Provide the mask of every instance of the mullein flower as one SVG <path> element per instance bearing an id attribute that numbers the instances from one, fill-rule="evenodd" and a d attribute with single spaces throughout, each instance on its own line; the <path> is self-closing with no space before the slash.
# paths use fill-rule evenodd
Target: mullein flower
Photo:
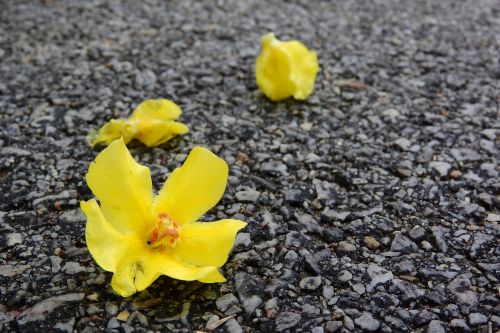
<path id="1" fill-rule="evenodd" d="M 86 178 L 89 187 L 100 202 L 100 207 L 95 199 L 81 202 L 81 208 L 87 218 L 86 231 L 86 243 L 91 254 L 99 266 L 105 270 L 113 273 L 111 284 L 116 293 L 126 297 L 145 289 L 162 274 L 181 280 L 196 280 L 207 283 L 226 281 L 218 269 L 225 263 L 234 244 L 236 233 L 247 225 L 244 221 L 225 219 L 213 222 L 195 222 L 219 201 L 225 190 L 228 174 L 228 168 L 226 162 L 203 147 L 194 147 L 182 166 L 173 171 L 158 194 L 154 197 L 149 169 L 137 163 L 126 148 L 123 138 L 113 142 L 99 154 L 89 168 Z"/>
<path id="2" fill-rule="evenodd" d="M 279 41 L 272 32 L 262 36 L 262 47 L 261 52 L 257 58 L 255 70 L 257 83 L 261 91 L 270 99 L 274 101 L 279 101 L 293 96 L 296 100 L 304 100 L 312 93 L 319 66 L 316 53 L 307 49 L 302 43 L 296 40 L 286 41 Z"/>
<path id="3" fill-rule="evenodd" d="M 99 144 L 108 145 L 115 140 L 122 137 L 126 145 L 133 139 L 137 139 L 147 146 L 152 147 L 157 146 L 168 141 L 177 135 L 188 133 L 188 129 L 185 124 L 174 121 L 181 115 L 181 110 L 176 104 L 169 100 L 165 99 L 151 99 L 143 102 L 136 108 L 128 119 L 113 119 L 104 125 L 96 132 L 94 132 L 89 135 L 91 147 Z"/>

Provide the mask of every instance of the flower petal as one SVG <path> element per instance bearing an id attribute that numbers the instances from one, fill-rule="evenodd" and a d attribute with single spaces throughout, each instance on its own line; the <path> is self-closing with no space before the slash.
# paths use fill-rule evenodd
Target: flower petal
<path id="1" fill-rule="evenodd" d="M 213 268 L 213 270 L 205 276 L 201 278 L 198 279 L 198 281 L 205 283 L 215 283 L 226 282 L 226 278 L 221 274 L 218 268 Z"/>
<path id="2" fill-rule="evenodd" d="M 127 297 L 138 291 L 142 291 L 148 287 L 162 274 L 155 265 L 155 263 L 151 263 L 146 259 L 152 250 L 142 244 L 136 243 L 132 243 L 128 250 L 128 255 L 123 256 L 112 278 L 111 284 L 114 290 L 122 296 Z"/>
<path id="3" fill-rule="evenodd" d="M 223 194 L 226 186 L 228 174 L 228 168 L 226 162 L 208 150 L 202 147 L 194 147 L 182 166 L 174 170 L 155 199 L 156 209 L 156 213 L 168 212 L 172 218 L 180 224 L 194 222 L 215 205 L 219 201 Z"/>
<path id="4" fill-rule="evenodd" d="M 139 245 L 133 243 L 129 248 L 127 256 L 123 256 L 117 267 L 112 279 L 112 288 L 119 294 L 125 297 L 129 296 L 138 291 L 144 290 L 149 286 L 162 274 L 176 279 L 189 281 L 198 280 L 205 282 L 221 282 L 225 281 L 224 277 L 219 273 L 216 267 L 197 267 L 185 264 L 171 257 L 168 252 L 155 250 Z"/>
<path id="5" fill-rule="evenodd" d="M 257 84 L 262 92 L 273 101 L 282 100 L 292 96 L 296 99 L 303 100 L 311 94 L 314 88 L 314 84 L 319 67 L 316 53 L 310 50 L 303 44 L 297 40 L 287 41 L 279 41 L 272 32 L 263 36 L 262 41 L 262 49 L 257 59 L 255 68 Z"/>
<path id="6" fill-rule="evenodd" d="M 215 267 L 196 267 L 180 261 L 171 256 L 170 253 L 153 250 L 148 252 L 146 259 L 147 266 L 153 267 L 160 273 L 179 280 L 191 281 L 203 278 L 209 274 L 212 274 Z"/>
<path id="7" fill-rule="evenodd" d="M 184 124 L 178 122 L 170 121 L 164 121 L 152 120 L 154 121 L 140 122 L 137 123 L 138 127 L 138 131 L 135 137 L 147 146 L 150 147 L 156 146 L 168 141 L 177 135 L 184 134 L 188 132 L 188 127 Z"/>
<path id="8" fill-rule="evenodd" d="M 181 227 L 179 240 L 175 247 L 171 250 L 173 255 L 177 256 L 183 261 L 196 266 L 212 266 L 221 267 L 227 260 L 230 252 L 234 245 L 236 234 L 239 230 L 245 227 L 246 223 L 242 221 L 230 219 L 227 219 L 214 222 L 199 222 L 186 224 Z"/>
<path id="9" fill-rule="evenodd" d="M 89 135 L 91 141 L 89 145 L 94 146 L 99 144 L 108 145 L 112 142 L 122 137 L 125 143 L 125 144 L 131 141 L 134 136 L 137 129 L 134 124 L 124 119 L 112 119 L 101 127 L 98 132 L 94 132 Z"/>
<path id="10" fill-rule="evenodd" d="M 156 220 L 154 215 L 152 187 L 149 169 L 137 163 L 130 154 L 125 145 L 122 138 L 113 142 L 99 154 L 90 166 L 86 177 L 88 185 L 94 194 L 100 200 L 102 214 L 112 227 L 122 234 L 133 233 L 139 237 L 146 237 L 147 232 L 153 227 Z"/>
<path id="11" fill-rule="evenodd" d="M 308 50 L 306 46 L 298 41 L 294 40 L 292 41 L 288 41 L 283 43 L 286 51 L 294 65 L 291 72 L 290 79 L 295 84 L 295 90 L 292 96 L 296 99 L 301 100 L 305 99 L 313 92 L 316 76 L 319 70 L 319 66 L 316 53 Z"/>
<path id="12" fill-rule="evenodd" d="M 277 101 L 285 99 L 291 96 L 295 89 L 294 82 L 290 80 L 290 75 L 292 71 L 292 63 L 290 57 L 282 46 L 282 42 L 276 39 L 273 33 L 269 33 L 262 37 L 262 50 L 257 59 L 255 70 L 257 83 L 261 91 L 269 98 L 274 101 Z"/>
<path id="13" fill-rule="evenodd" d="M 169 100 L 165 99 L 151 99 L 143 102 L 135 109 L 130 118 L 130 120 L 136 121 L 151 120 L 161 120 L 165 121 L 177 119 L 182 113 L 180 107 L 173 102 Z"/>
<path id="14" fill-rule="evenodd" d="M 119 259 L 126 250 L 126 247 L 128 243 L 128 236 L 125 236 L 115 230 L 102 214 L 101 210 L 95 199 L 93 199 L 86 202 L 82 201 L 79 205 L 87 218 L 85 233 L 86 241 L 88 249 L 94 259 L 100 267 L 107 271 L 114 272 Z"/>

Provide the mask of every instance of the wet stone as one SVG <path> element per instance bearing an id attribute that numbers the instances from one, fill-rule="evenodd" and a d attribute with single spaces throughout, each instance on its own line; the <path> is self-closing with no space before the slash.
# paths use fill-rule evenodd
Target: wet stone
<path id="1" fill-rule="evenodd" d="M 418 242 L 419 241 L 423 240 L 426 234 L 426 232 L 424 228 L 417 227 L 409 231 L 409 237 L 413 240 Z"/>
<path id="2" fill-rule="evenodd" d="M 459 148 L 461 149 L 451 149 L 451 153 L 454 158 L 458 161 L 463 162 L 476 161 L 481 159 L 481 156 L 475 151 L 471 149 L 463 148 Z"/>
<path id="3" fill-rule="evenodd" d="M 277 316 L 275 320 L 276 326 L 276 331 L 278 332 L 282 332 L 297 326 L 301 319 L 301 315 L 297 313 L 291 312 L 280 312 Z"/>
<path id="4" fill-rule="evenodd" d="M 59 332 L 63 332 L 72 333 L 74 329 L 75 322 L 75 318 L 74 317 L 67 321 L 62 321 L 55 324 L 54 329 L 58 330 Z"/>
<path id="5" fill-rule="evenodd" d="M 324 235 L 328 242 L 333 243 L 339 242 L 343 240 L 345 237 L 344 232 L 339 228 L 326 228 L 323 232 Z"/>
<path id="6" fill-rule="evenodd" d="M 392 281 L 394 285 L 401 293 L 401 299 L 404 301 L 410 301 L 415 300 L 419 298 L 425 294 L 425 291 L 417 286 L 417 285 L 410 283 L 410 282 L 398 279 L 396 279 Z"/>
<path id="7" fill-rule="evenodd" d="M 478 295 L 473 291 L 471 289 L 472 286 L 470 280 L 463 278 L 458 277 L 451 281 L 448 285 L 446 289 L 455 297 L 456 303 L 462 306 L 462 311 L 468 313 L 470 309 L 475 309 L 478 305 Z"/>
<path id="8" fill-rule="evenodd" d="M 287 191 L 283 192 L 285 202 L 297 206 L 301 206 L 304 201 L 306 197 L 305 196 L 301 190 L 285 190 Z"/>
<path id="9" fill-rule="evenodd" d="M 85 267 L 81 266 L 78 262 L 67 262 L 62 268 L 62 270 L 64 273 L 73 275 L 76 274 L 81 273 L 86 271 Z"/>
<path id="10" fill-rule="evenodd" d="M 299 287 L 302 289 L 307 290 L 311 290 L 312 291 L 318 289 L 321 285 L 322 281 L 320 276 L 315 276 L 317 277 L 306 277 L 301 280 L 299 284 Z"/>
<path id="11" fill-rule="evenodd" d="M 449 171 L 450 171 L 452 166 L 450 163 L 439 161 L 434 161 L 429 163 L 429 166 L 439 174 L 439 176 L 443 177 L 447 176 Z"/>
<path id="12" fill-rule="evenodd" d="M 238 273 L 235 277 L 235 283 L 236 289 L 242 305 L 246 313 L 248 317 L 261 305 L 263 301 L 260 296 L 262 293 L 263 284 L 258 278 L 246 273 Z"/>
<path id="13" fill-rule="evenodd" d="M 219 310 L 223 312 L 225 312 L 230 306 L 235 305 L 239 304 L 238 300 L 234 294 L 227 294 L 220 297 L 216 300 L 216 305 Z"/>
<path id="14" fill-rule="evenodd" d="M 371 314 L 367 312 L 363 312 L 363 314 L 359 317 L 354 320 L 355 324 L 363 330 L 365 331 L 372 332 L 377 330 L 380 326 L 380 324 L 378 320 L 374 319 L 372 315 Z"/>
<path id="15" fill-rule="evenodd" d="M 410 253 L 417 252 L 418 248 L 416 244 L 408 238 L 400 233 L 397 233 L 391 244 L 391 251 L 407 253 Z"/>
<path id="16" fill-rule="evenodd" d="M 22 244 L 23 240 L 22 234 L 18 233 L 10 233 L 5 236 L 5 245 L 6 247 L 10 247 L 14 246 L 18 244 Z"/>
<path id="17" fill-rule="evenodd" d="M 225 329 L 226 329 L 228 333 L 243 333 L 243 330 L 238 322 L 233 318 L 233 319 L 228 320 L 225 324 Z"/>
<path id="18" fill-rule="evenodd" d="M 326 333 L 332 333 L 339 332 L 343 326 L 343 325 L 342 321 L 327 321 L 325 325 L 324 329 Z"/>
<path id="19" fill-rule="evenodd" d="M 253 190 L 248 190 L 246 191 L 242 191 L 236 192 L 235 196 L 238 201 L 243 202 L 255 202 L 259 199 L 260 195 L 260 192 Z"/>
<path id="20" fill-rule="evenodd" d="M 373 237 L 369 236 L 365 236 L 364 238 L 364 242 L 365 246 L 371 249 L 376 249 L 380 247 L 380 242 L 378 241 Z"/>
<path id="21" fill-rule="evenodd" d="M 350 243 L 345 241 L 342 241 L 338 243 L 337 248 L 337 252 L 338 256 L 352 256 L 354 255 L 356 250 L 356 246 Z"/>
<path id="22" fill-rule="evenodd" d="M 473 325 L 479 325 L 487 323 L 488 319 L 488 317 L 480 313 L 474 312 L 475 313 L 470 313 L 468 319 L 470 324 Z"/>
<path id="23" fill-rule="evenodd" d="M 438 226 L 436 227 L 432 227 L 431 229 L 433 238 L 435 243 L 440 251 L 444 253 L 447 251 L 448 247 L 447 240 L 448 230 L 449 229 Z"/>
<path id="24" fill-rule="evenodd" d="M 446 333 L 446 331 L 444 323 L 438 320 L 431 320 L 428 325 L 426 331 L 426 333 Z"/>
<path id="25" fill-rule="evenodd" d="M 346 270 L 341 270 L 343 271 L 340 271 L 337 277 L 338 280 L 344 282 L 350 281 L 351 280 L 353 276 L 350 272 Z"/>
<path id="26" fill-rule="evenodd" d="M 392 281 L 393 277 L 393 273 L 386 269 L 382 267 L 375 264 L 370 264 L 367 269 L 367 273 L 371 280 L 366 289 L 368 292 L 372 292 L 378 285 L 388 283 L 386 282 Z"/>
<path id="27" fill-rule="evenodd" d="M 472 332 L 465 319 L 459 319 L 455 318 L 450 321 L 449 325 L 451 329 L 457 332 L 463 333 Z"/>

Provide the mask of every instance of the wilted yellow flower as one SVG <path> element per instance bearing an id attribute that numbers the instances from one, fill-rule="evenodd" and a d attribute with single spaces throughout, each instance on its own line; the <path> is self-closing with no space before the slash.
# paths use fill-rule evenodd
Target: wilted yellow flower
<path id="1" fill-rule="evenodd" d="M 89 168 L 86 178 L 89 187 L 100 202 L 100 207 L 95 199 L 81 202 L 81 208 L 87 217 L 86 232 L 86 240 L 89 251 L 95 260 L 103 269 L 114 273 L 111 283 L 114 290 L 119 294 L 126 297 L 146 288 L 162 274 L 181 280 L 196 280 L 209 283 L 226 281 L 218 269 L 226 262 L 237 232 L 247 224 L 243 221 L 226 219 L 208 223 L 196 221 L 219 201 L 225 190 L 228 174 L 228 168 L 226 162 L 204 148 L 198 146 L 192 150 L 182 166 L 173 171 L 158 194 L 154 197 L 149 169 L 137 163 L 130 154 L 121 138 L 113 142 L 99 154 Z"/>
<path id="2" fill-rule="evenodd" d="M 187 125 L 173 121 L 181 115 L 181 109 L 176 104 L 169 100 L 165 99 L 151 99 L 143 102 L 137 107 L 128 119 L 113 119 L 100 128 L 98 132 L 90 134 L 91 141 L 91 145 L 103 144 L 108 145 L 115 140 L 122 137 L 125 143 L 130 142 L 133 138 L 137 139 L 149 147 L 157 146 L 169 140 L 177 135 L 188 133 Z"/>
<path id="3" fill-rule="evenodd" d="M 315 80 L 319 67 L 316 53 L 307 49 L 302 43 L 296 40 L 282 42 L 277 39 L 273 33 L 268 33 L 262 37 L 262 47 L 261 52 L 257 58 L 255 71 L 257 83 L 261 91 L 269 98 L 274 101 L 282 100 L 293 96 L 295 99 L 302 100 L 306 99 L 313 91 Z"/>

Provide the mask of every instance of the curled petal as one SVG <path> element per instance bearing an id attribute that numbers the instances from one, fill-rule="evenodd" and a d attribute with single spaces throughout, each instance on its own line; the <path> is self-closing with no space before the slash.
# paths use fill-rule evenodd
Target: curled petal
<path id="1" fill-rule="evenodd" d="M 184 124 L 173 121 L 181 115 L 181 108 L 171 101 L 166 99 L 151 99 L 143 102 L 136 108 L 130 118 L 130 120 L 136 124 L 137 130 L 136 138 L 147 146 L 151 147 L 159 145 L 171 139 L 177 135 L 188 133 L 188 127 Z"/>
<path id="2" fill-rule="evenodd" d="M 151 99 L 143 102 L 135 109 L 130 118 L 130 120 L 137 121 L 149 120 L 153 120 L 168 121 L 177 119 L 181 115 L 181 111 L 180 107 L 171 101 L 166 99 Z"/>
<path id="3" fill-rule="evenodd" d="M 99 154 L 90 166 L 86 177 L 88 185 L 94 194 L 100 200 L 102 214 L 115 230 L 123 234 L 133 233 L 138 237 L 145 238 L 148 231 L 153 227 L 156 220 L 152 206 L 153 197 L 150 173 L 149 169 L 137 163 L 130 154 L 125 145 L 124 140 L 120 139 L 113 142 Z"/>
<path id="4" fill-rule="evenodd" d="M 177 135 L 184 134 L 188 132 L 188 127 L 184 124 L 178 122 L 170 121 L 161 121 L 154 120 L 145 122 L 138 123 L 138 131 L 135 137 L 144 144 L 149 147 L 157 146 L 168 141 Z"/>
<path id="5" fill-rule="evenodd" d="M 90 145 L 93 146 L 100 144 L 108 145 L 112 142 L 118 139 L 123 138 L 125 144 L 131 141 L 136 133 L 137 129 L 134 123 L 124 119 L 113 119 L 104 125 L 96 132 L 94 132 L 89 135 L 90 139 Z"/>
<path id="6" fill-rule="evenodd" d="M 143 102 L 137 107 L 128 119 L 113 119 L 100 128 L 98 132 L 89 133 L 89 140 L 92 147 L 98 144 L 108 145 L 112 142 L 122 137 L 126 144 L 135 138 L 150 147 L 159 145 L 173 138 L 174 136 L 187 133 L 188 129 L 186 125 L 175 121 L 181 114 L 181 108 L 171 101 L 166 99 L 151 99 Z"/>
<path id="7" fill-rule="evenodd" d="M 114 291 L 124 297 L 128 297 L 138 291 L 144 290 L 154 282 L 161 274 L 155 266 L 149 265 L 146 259 L 148 249 L 141 244 L 136 243 L 129 247 L 127 255 L 122 257 L 112 278 L 111 284 Z"/>
<path id="8" fill-rule="evenodd" d="M 303 44 L 295 40 L 282 42 L 277 39 L 273 33 L 269 33 L 262 37 L 262 49 L 257 59 L 255 70 L 257 83 L 261 91 L 269 98 L 274 101 L 282 100 L 292 96 L 297 99 L 302 100 L 306 98 L 312 93 L 317 72 L 319 71 L 319 67 L 316 53 L 307 49 Z"/>
<path id="9" fill-rule="evenodd" d="M 205 282 L 221 282 L 225 281 L 224 277 L 218 272 L 216 267 L 197 267 L 189 265 L 174 259 L 165 251 L 159 251 L 148 248 L 144 249 L 141 245 L 134 249 L 133 245 L 128 251 L 128 255 L 122 257 L 112 278 L 112 288 L 119 294 L 125 297 L 129 296 L 138 291 L 144 290 L 150 285 L 162 274 L 166 275 L 175 279 L 188 281 L 199 280 Z"/>
<path id="10" fill-rule="evenodd" d="M 156 212 L 168 212 L 174 220 L 181 225 L 187 223 L 194 222 L 215 205 L 219 201 L 223 194 L 226 186 L 228 174 L 228 167 L 224 160 L 221 159 L 208 150 L 202 147 L 194 147 L 182 166 L 174 170 L 165 183 L 155 200 Z"/>
<path id="11" fill-rule="evenodd" d="M 267 34 L 262 39 L 262 50 L 257 59 L 256 66 L 256 77 L 257 83 L 261 91 L 269 98 L 274 101 L 282 100 L 292 96 L 295 88 L 293 81 L 290 78 L 292 70 L 292 63 L 286 51 L 281 47 L 281 43 L 274 36 L 274 34 Z"/>
<path id="12" fill-rule="evenodd" d="M 236 235 L 238 231 L 246 226 L 246 222 L 230 219 L 226 219 L 213 222 L 199 222 L 187 224 L 182 226 L 180 232 L 180 240 L 172 250 L 172 254 L 178 256 L 181 260 L 197 266 L 212 266 L 221 267 L 227 260 L 230 252 L 233 247 Z"/>
<path id="13" fill-rule="evenodd" d="M 294 83 L 295 89 L 293 93 L 293 97 L 298 100 L 304 100 L 312 93 L 316 77 L 319 67 L 316 53 L 308 50 L 303 44 L 295 40 L 293 41 L 284 42 L 285 46 L 293 64 L 290 80 Z"/>

